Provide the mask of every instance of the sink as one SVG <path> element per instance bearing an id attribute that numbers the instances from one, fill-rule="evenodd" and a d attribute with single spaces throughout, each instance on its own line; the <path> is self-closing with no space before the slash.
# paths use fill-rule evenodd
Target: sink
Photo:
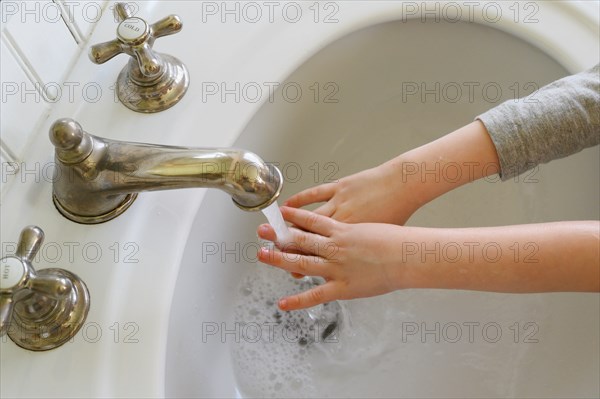
<path id="1" fill-rule="evenodd" d="M 456 23 L 454 2 L 440 3 L 442 23 L 424 7 L 416 13 L 413 2 L 396 1 L 302 2 L 276 5 L 251 2 L 236 8 L 206 1 L 138 1 L 139 15 L 153 22 L 173 13 L 185 20 L 182 33 L 157 40 L 155 50 L 179 57 L 191 71 L 188 94 L 173 108 L 150 115 L 130 111 L 115 97 L 114 84 L 128 57 L 98 67 L 89 61 L 88 45 L 115 38 L 114 2 L 110 1 L 65 80 L 76 85 L 73 97 L 65 86 L 61 100 L 50 105 L 47 119 L 32 131 L 19 173 L 1 195 L 0 235 L 7 255 L 24 225 L 40 225 L 48 237 L 34 268 L 61 267 L 80 276 L 88 287 L 92 303 L 86 322 L 74 339 L 57 349 L 38 353 L 23 350 L 5 336 L 0 341 L 0 397 L 300 397 L 304 396 L 375 397 L 489 396 L 598 396 L 598 296 L 566 294 L 512 296 L 463 292 L 403 291 L 376 298 L 342 302 L 343 316 L 335 331 L 314 331 L 306 312 L 280 313 L 274 307 L 274 298 L 302 288 L 285 274 L 256 262 L 256 226 L 266 220 L 261 214 L 241 212 L 226 195 L 201 189 L 147 193 L 140 196 L 124 215 L 95 227 L 74 223 L 61 216 L 51 201 L 54 151 L 47 134 L 53 121 L 67 116 L 80 122 L 88 132 L 116 140 L 196 147 L 241 147 L 279 165 L 287 181 L 282 199 L 308 186 L 332 180 L 379 163 L 469 122 L 475 115 L 508 98 L 529 93 L 535 87 L 598 62 L 598 3 L 565 1 L 525 3 L 518 11 L 510 2 L 496 2 L 503 8 L 501 20 L 491 21 L 495 7 L 475 6 L 473 19 L 483 25 Z M 477 226 L 543 221 L 598 218 L 598 154 L 593 149 L 547 165 L 512 182 L 482 181 L 440 198 L 415 214 L 409 224 L 429 226 Z M 286 325 L 286 343 L 255 341 L 257 328 L 281 330 Z M 440 81 L 440 103 L 426 91 Z M 271 102 L 267 96 L 273 82 L 281 83 Z M 435 329 L 440 322 L 440 343 L 425 330 Z M 454 322 L 462 329 L 462 338 L 453 342 Z M 301 21 L 292 20 L 297 4 L 303 8 Z M 471 102 L 467 85 L 479 82 Z M 457 101 L 451 102 L 457 85 L 464 89 Z M 491 338 L 499 325 L 503 336 L 496 342 Z M 470 325 L 477 329 L 472 342 L 467 342 Z M 468 6 L 459 4 L 466 19 Z M 257 6 L 263 17 L 255 21 Z M 258 84 L 263 96 L 254 96 Z M 496 98 L 498 84 L 503 94 Z"/>
<path id="2" fill-rule="evenodd" d="M 600 303 L 597 294 L 562 293 L 517 295 L 443 290 L 403 290 L 379 297 L 341 302 L 344 317 L 335 333 L 324 339 L 302 341 L 298 335 L 284 336 L 286 331 L 306 333 L 312 324 L 305 310 L 283 314 L 276 309 L 276 298 L 299 289 L 299 283 L 283 272 L 256 262 L 256 227 L 265 220 L 262 214 L 241 212 L 223 192 L 208 191 L 203 198 L 185 246 L 170 310 L 165 371 L 165 394 L 169 397 L 494 397 L 547 397 L 598 396 Z M 266 101 L 248 123 L 234 146 L 257 152 L 262 158 L 279 166 L 286 181 L 282 198 L 316 184 L 327 182 L 379 164 L 407 150 L 428 142 L 472 121 L 474 117 L 503 101 L 528 94 L 536 88 L 569 74 L 561 64 L 534 46 L 514 36 L 485 25 L 461 23 L 408 21 L 387 22 L 357 30 L 327 45 L 298 67 L 279 88 L 272 102 Z M 449 227 L 488 226 L 564 220 L 599 219 L 599 158 L 597 147 L 545 165 L 503 184 L 493 177 L 468 185 L 430 203 L 410 218 L 409 225 Z M 304 89 L 299 99 L 292 93 L 295 85 Z M 287 95 L 280 88 L 292 87 Z"/>

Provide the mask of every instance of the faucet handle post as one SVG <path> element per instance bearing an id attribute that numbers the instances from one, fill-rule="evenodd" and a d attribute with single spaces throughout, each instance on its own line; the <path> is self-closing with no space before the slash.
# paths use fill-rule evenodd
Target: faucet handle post
<path id="1" fill-rule="evenodd" d="M 35 272 L 32 263 L 43 242 L 44 234 L 38 226 L 28 226 L 22 230 L 15 254 L 3 257 L 0 261 L 0 336 L 7 334 L 18 345 L 24 348 L 37 351 L 51 349 L 61 345 L 73 337 L 85 321 L 89 308 L 89 295 L 86 285 L 75 275 L 63 269 L 45 269 Z"/>
<path id="2" fill-rule="evenodd" d="M 35 226 L 28 226 L 22 230 L 19 240 L 15 255 L 25 260 L 30 264 L 41 247 L 44 239 L 44 233 L 39 227 Z"/>
<path id="3" fill-rule="evenodd" d="M 85 133 L 80 124 L 71 118 L 61 118 L 54 122 L 51 127 L 49 132 L 50 140 L 55 147 L 55 152 L 58 159 L 63 162 L 68 164 L 81 162 L 90 155 L 93 149 L 93 141 L 89 134 Z"/>
<path id="4" fill-rule="evenodd" d="M 134 15 L 127 3 L 122 3 L 120 2 L 115 4 L 113 13 L 116 19 L 121 22 L 126 19 L 133 17 Z"/>
<path id="5" fill-rule="evenodd" d="M 89 54 L 91 61 L 97 64 L 102 64 L 119 54 L 126 53 L 132 57 L 120 74 L 117 81 L 117 91 L 119 98 L 124 105 L 137 112 L 149 113 L 161 111 L 174 105 L 183 97 L 189 85 L 189 74 L 183 63 L 173 56 L 158 53 L 153 50 L 154 41 L 158 38 L 179 32 L 182 28 L 182 21 L 177 15 L 170 15 L 150 25 L 143 19 L 135 16 L 125 3 L 116 3 L 114 10 L 115 18 L 120 22 L 117 28 L 117 39 L 91 46 Z"/>

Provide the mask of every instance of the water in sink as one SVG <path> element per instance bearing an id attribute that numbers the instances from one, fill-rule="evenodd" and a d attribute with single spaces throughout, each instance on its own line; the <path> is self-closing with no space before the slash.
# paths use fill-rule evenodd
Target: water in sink
<path id="1" fill-rule="evenodd" d="M 337 343 L 339 339 L 335 333 L 327 335 L 327 328 L 312 320 L 304 310 L 298 311 L 284 312 L 278 309 L 277 301 L 280 296 L 294 293 L 311 287 L 307 281 L 294 279 L 287 273 L 277 269 L 267 269 L 263 267 L 245 278 L 240 285 L 236 301 L 234 314 L 236 324 L 240 325 L 241 339 L 233 345 L 232 351 L 233 363 L 239 384 L 238 388 L 243 396 L 252 397 L 294 397 L 315 395 L 313 358 L 315 353 Z"/>

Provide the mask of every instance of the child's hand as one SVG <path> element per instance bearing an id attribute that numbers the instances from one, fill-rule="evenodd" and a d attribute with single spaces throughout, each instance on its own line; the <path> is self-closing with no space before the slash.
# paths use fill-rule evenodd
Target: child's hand
<path id="1" fill-rule="evenodd" d="M 260 261 L 293 273 L 324 277 L 326 283 L 299 294 L 281 299 L 278 306 L 283 310 L 301 309 L 340 299 L 350 299 L 373 296 L 405 288 L 434 288 L 506 292 L 600 292 L 600 283 L 598 221 L 580 221 L 479 228 L 446 229 L 411 227 L 370 223 L 347 224 L 306 210 L 282 207 L 283 218 L 298 227 L 291 229 L 291 244 L 277 243 L 279 250 L 261 250 L 258 257 Z M 270 225 L 261 225 L 258 230 L 260 238 L 276 241 L 275 233 Z M 516 255 L 515 248 L 521 248 L 520 256 Z"/>
<path id="2" fill-rule="evenodd" d="M 408 219 L 420 206 L 417 202 L 415 196 L 410 193 L 400 174 L 399 168 L 395 168 L 392 162 L 387 163 L 343 178 L 338 181 L 321 185 L 307 189 L 290 197 L 283 205 L 296 208 L 319 202 L 326 202 L 313 212 L 347 223 L 359 223 L 363 222 L 404 224 Z"/>
<path id="3" fill-rule="evenodd" d="M 341 179 L 336 183 L 329 183 L 305 190 L 289 198 L 283 205 L 297 208 L 315 203 L 326 202 L 314 212 L 346 223 L 389 223 L 402 225 L 422 206 L 443 194 L 460 186 L 488 175 L 498 173 L 499 163 L 495 147 L 484 125 L 478 120 L 437 140 L 407 152 L 377 167 Z M 449 175 L 442 173 L 448 167 L 455 174 Z"/>
<path id="4" fill-rule="evenodd" d="M 296 274 L 325 277 L 326 283 L 299 294 L 281 299 L 278 306 L 283 310 L 292 310 L 306 308 L 339 299 L 349 299 L 373 296 L 393 291 L 399 288 L 399 276 L 401 265 L 398 254 L 399 226 L 379 224 L 346 224 L 309 211 L 287 207 L 281 208 L 284 219 L 299 228 L 291 228 L 291 244 L 278 244 L 281 250 L 269 250 L 264 248 L 258 253 L 260 261 Z M 258 227 L 258 233 L 261 238 L 272 241 L 276 240 L 275 232 L 270 225 L 264 224 Z"/>

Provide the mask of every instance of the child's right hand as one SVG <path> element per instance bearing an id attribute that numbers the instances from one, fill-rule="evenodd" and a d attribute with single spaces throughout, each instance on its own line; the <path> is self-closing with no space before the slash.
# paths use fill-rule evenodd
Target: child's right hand
<path id="1" fill-rule="evenodd" d="M 414 195 L 409 192 L 406 182 L 403 182 L 400 166 L 391 161 L 376 167 L 343 178 L 336 182 L 328 183 L 307 189 L 290 197 L 283 205 L 296 208 L 303 207 L 315 203 L 326 202 L 313 212 L 326 216 L 345 223 L 360 223 L 364 222 L 379 223 L 386 223 L 403 225 L 420 206 Z"/>
<path id="2" fill-rule="evenodd" d="M 386 223 L 402 225 L 422 206 L 443 194 L 462 185 L 499 171 L 499 162 L 495 147 L 483 123 L 479 121 L 475 121 L 439 139 L 405 153 L 377 167 L 363 171 L 341 179 L 336 183 L 328 183 L 305 190 L 289 198 L 283 205 L 296 208 L 319 202 L 326 202 L 313 212 L 347 223 Z M 457 172 L 457 178 L 447 179 L 438 172 L 445 169 L 446 165 L 451 165 L 453 171 Z"/>

